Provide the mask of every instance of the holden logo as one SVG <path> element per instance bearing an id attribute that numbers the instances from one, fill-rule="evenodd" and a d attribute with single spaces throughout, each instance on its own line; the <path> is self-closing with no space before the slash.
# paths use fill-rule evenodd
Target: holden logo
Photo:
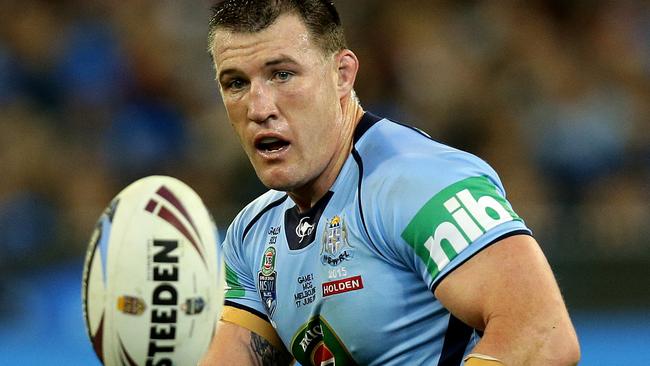
<path id="1" fill-rule="evenodd" d="M 304 238 L 312 233 L 314 228 L 314 224 L 309 223 L 308 221 L 311 217 L 305 217 L 301 219 L 299 223 L 296 227 L 296 235 L 300 238 L 299 243 L 301 243 Z"/>

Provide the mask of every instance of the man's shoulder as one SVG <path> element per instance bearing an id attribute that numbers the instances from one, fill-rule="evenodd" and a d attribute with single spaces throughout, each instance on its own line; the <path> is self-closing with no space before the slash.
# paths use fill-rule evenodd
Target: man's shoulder
<path id="1" fill-rule="evenodd" d="M 284 192 L 273 190 L 269 190 L 256 198 L 248 204 L 240 211 L 231 224 L 231 230 L 237 230 L 243 237 L 251 226 L 265 214 L 272 210 L 274 208 L 281 205 L 289 196 Z"/>
<path id="2" fill-rule="evenodd" d="M 441 183 L 450 182 L 468 176 L 496 176 L 496 172 L 482 159 L 468 152 L 450 146 L 435 140 L 420 129 L 383 118 L 364 134 L 363 138 L 358 141 L 355 147 L 359 162 L 363 167 L 363 179 L 370 183 L 377 181 L 384 185 L 394 183 L 404 184 L 405 180 L 417 182 L 421 180 L 431 181 L 432 178 Z"/>
<path id="3" fill-rule="evenodd" d="M 410 218 L 431 199 L 455 187 L 474 181 L 487 182 L 499 192 L 505 196 L 504 189 L 496 171 L 482 159 L 472 154 L 436 141 L 420 130 L 387 120 L 381 120 L 368 130 L 355 147 L 357 151 L 361 174 L 359 188 L 361 192 L 360 198 L 368 214 L 387 215 L 398 214 Z"/>

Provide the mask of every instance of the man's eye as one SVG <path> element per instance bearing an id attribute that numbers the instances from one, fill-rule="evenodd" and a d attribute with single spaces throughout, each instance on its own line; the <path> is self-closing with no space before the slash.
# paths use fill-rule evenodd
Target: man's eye
<path id="1" fill-rule="evenodd" d="M 290 79 L 293 75 L 292 73 L 285 71 L 278 71 L 280 72 L 276 72 L 274 75 L 276 79 L 282 81 L 286 81 Z"/>
<path id="2" fill-rule="evenodd" d="M 235 79 L 227 83 L 227 88 L 230 89 L 234 90 L 238 90 L 242 89 L 245 85 L 245 83 L 244 81 L 239 79 Z"/>

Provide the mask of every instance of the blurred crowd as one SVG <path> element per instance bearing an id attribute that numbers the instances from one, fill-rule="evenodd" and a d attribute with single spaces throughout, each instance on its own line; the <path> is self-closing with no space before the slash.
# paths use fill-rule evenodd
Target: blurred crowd
<path id="1" fill-rule="evenodd" d="M 351 46 L 362 62 L 356 90 L 365 109 L 417 126 L 438 140 L 482 156 L 499 172 L 516 211 L 527 221 L 551 256 L 579 258 L 650 255 L 647 246 L 650 206 L 650 2 L 626 0 L 481 1 L 339 0 L 338 4 Z M 0 0 L 0 277 L 19 274 L 26 266 L 40 266 L 82 258 L 95 221 L 113 196 L 133 180 L 153 173 L 178 176 L 199 192 L 223 230 L 242 206 L 265 189 L 259 184 L 226 118 L 205 46 L 210 1 L 132 0 Z"/>

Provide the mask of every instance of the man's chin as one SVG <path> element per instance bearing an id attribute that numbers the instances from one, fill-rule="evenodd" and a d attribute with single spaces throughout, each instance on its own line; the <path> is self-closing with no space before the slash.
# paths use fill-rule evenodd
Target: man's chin
<path id="1" fill-rule="evenodd" d="M 301 183 L 296 181 L 295 179 L 291 179 L 287 177 L 276 177 L 278 176 L 271 177 L 267 177 L 258 175 L 259 178 L 263 185 L 269 189 L 280 191 L 289 192 L 293 191 L 300 187 Z"/>

